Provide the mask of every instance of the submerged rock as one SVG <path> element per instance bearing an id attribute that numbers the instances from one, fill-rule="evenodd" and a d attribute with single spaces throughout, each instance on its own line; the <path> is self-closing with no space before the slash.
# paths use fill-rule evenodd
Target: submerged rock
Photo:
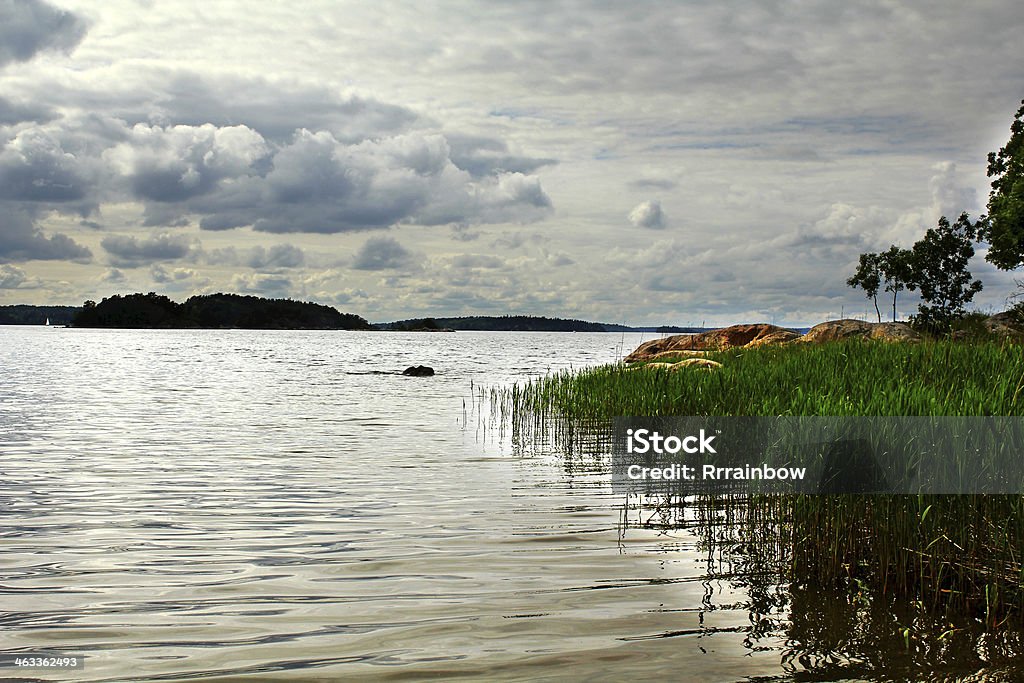
<path id="1" fill-rule="evenodd" d="M 405 369 L 401 374 L 408 376 L 434 376 L 435 372 L 433 368 L 428 366 L 418 365 L 420 366 L 411 366 Z"/>

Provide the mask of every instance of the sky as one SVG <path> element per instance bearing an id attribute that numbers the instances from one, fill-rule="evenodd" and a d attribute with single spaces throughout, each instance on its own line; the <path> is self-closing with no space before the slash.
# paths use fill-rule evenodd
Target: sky
<path id="1" fill-rule="evenodd" d="M 156 291 L 177 300 L 219 291 L 316 301 L 377 321 L 429 316 L 528 314 L 632 324 L 816 323 L 827 318 L 874 315 L 871 302 L 845 284 L 862 252 L 910 245 L 943 215 L 982 214 L 988 197 L 986 155 L 1003 145 L 1024 92 L 1024 10 L 1018 0 L 913 2 L 436 2 L 308 2 L 0 0 L 0 304 L 78 304 L 120 293 Z M 1003 310 L 1024 274 L 999 272 L 984 261 L 981 247 L 971 270 L 986 286 L 975 302 L 980 310 Z M 900 317 L 915 309 L 910 295 L 900 302 Z"/>

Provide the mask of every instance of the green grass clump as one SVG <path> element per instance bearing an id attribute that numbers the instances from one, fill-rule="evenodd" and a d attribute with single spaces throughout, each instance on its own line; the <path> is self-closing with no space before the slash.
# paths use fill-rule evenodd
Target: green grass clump
<path id="1" fill-rule="evenodd" d="M 1024 354 L 1018 346 L 989 341 L 974 343 L 939 341 L 910 345 L 856 340 L 818 345 L 798 344 L 723 351 L 707 356 L 724 364 L 716 370 L 689 368 L 675 372 L 616 365 L 554 375 L 492 394 L 496 409 L 518 434 L 556 428 L 563 443 L 578 442 L 580 434 L 607 428 L 607 420 L 616 416 L 1020 416 L 1024 411 Z M 729 516 L 747 538 L 772 549 L 773 562 L 789 569 L 786 579 L 797 584 L 843 584 L 910 601 L 925 607 L 973 615 L 992 628 L 1024 614 L 1024 499 L 1020 496 L 803 495 L 761 496 L 712 504 L 737 507 Z"/>

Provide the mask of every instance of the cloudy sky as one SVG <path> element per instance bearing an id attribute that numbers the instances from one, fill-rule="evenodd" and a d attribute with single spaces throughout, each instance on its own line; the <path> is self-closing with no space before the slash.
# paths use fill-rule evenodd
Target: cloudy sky
<path id="1" fill-rule="evenodd" d="M 766 322 L 798 324 L 865 312 L 871 304 L 845 285 L 860 252 L 913 243 L 941 214 L 982 213 L 988 195 L 985 155 L 1005 143 L 1024 89 L 1020 44 L 1024 20 L 1019 0 L 964 2 L 466 2 L 305 2 L 0 0 L 0 303 L 76 304 L 116 293 L 153 290 L 180 300 L 194 293 L 228 291 L 320 301 L 377 321 L 419 316 L 524 313 L 636 324 Z M 1013 274 L 999 273 L 979 260 L 974 272 L 987 284 L 978 304 L 999 309 L 1015 287 Z"/>

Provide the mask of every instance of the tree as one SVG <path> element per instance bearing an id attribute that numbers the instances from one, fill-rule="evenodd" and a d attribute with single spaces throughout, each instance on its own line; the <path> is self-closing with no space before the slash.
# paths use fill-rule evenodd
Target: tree
<path id="1" fill-rule="evenodd" d="M 885 252 L 879 255 L 879 265 L 885 284 L 885 290 L 893 293 L 892 319 L 894 323 L 897 318 L 897 294 L 904 289 L 914 290 L 916 286 L 912 263 L 913 259 L 911 251 L 893 245 Z"/>
<path id="2" fill-rule="evenodd" d="M 873 300 L 878 321 L 882 322 L 877 300 L 877 294 L 884 281 L 884 290 L 893 293 L 893 301 L 892 318 L 894 322 L 897 317 L 897 297 L 899 292 L 905 289 L 914 289 L 910 250 L 901 249 L 893 245 L 886 252 L 861 254 L 857 270 L 854 275 L 847 280 L 847 284 L 851 287 L 863 289 L 867 297 Z"/>
<path id="3" fill-rule="evenodd" d="M 1011 270 L 1024 264 L 1024 100 L 1010 127 L 1011 135 L 1006 145 L 997 152 L 988 154 L 987 176 L 992 178 L 987 217 L 980 221 L 979 237 L 991 244 L 985 259 L 1002 269 Z"/>
<path id="4" fill-rule="evenodd" d="M 945 216 L 941 217 L 936 228 L 930 228 L 922 239 L 913 245 L 911 260 L 911 282 L 919 289 L 922 302 L 919 306 L 917 315 L 912 317 L 915 325 L 935 331 L 948 331 L 955 320 L 963 315 L 965 306 L 983 286 L 979 280 L 972 280 L 967 267 L 969 260 L 975 254 L 973 243 L 977 235 L 977 228 L 969 219 L 967 213 L 962 213 L 955 223 L 951 224 Z"/>
<path id="5" fill-rule="evenodd" d="M 847 279 L 847 285 L 853 288 L 862 288 L 865 292 L 866 297 L 872 299 L 879 322 L 881 322 L 880 311 L 878 307 L 877 295 L 881 284 L 881 274 L 879 265 L 880 255 L 876 253 L 861 253 L 859 259 L 859 263 L 854 275 Z"/>

